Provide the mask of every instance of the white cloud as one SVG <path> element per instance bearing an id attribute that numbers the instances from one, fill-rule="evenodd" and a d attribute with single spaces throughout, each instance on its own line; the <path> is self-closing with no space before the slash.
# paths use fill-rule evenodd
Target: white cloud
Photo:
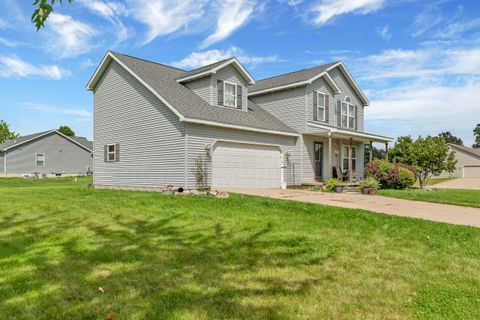
<path id="1" fill-rule="evenodd" d="M 7 39 L 0 37 L 0 45 L 1 45 L 13 48 L 18 46 L 19 44 L 18 42 Z"/>
<path id="2" fill-rule="evenodd" d="M 462 137 L 467 144 L 473 143 L 472 131 L 478 121 L 478 117 L 472 116 L 478 114 L 478 92 L 480 92 L 480 81 L 474 80 L 458 86 L 439 85 L 423 83 L 422 85 L 404 85 L 382 92 L 381 97 L 371 101 L 371 106 L 366 108 L 365 118 L 367 127 L 377 127 L 388 125 L 388 135 L 435 135 L 442 131 L 450 131 L 454 134 Z"/>
<path id="3" fill-rule="evenodd" d="M 203 49 L 226 38 L 236 30 L 247 22 L 254 10 L 255 2 L 251 0 L 224 0 L 221 6 L 215 32 L 204 40 L 201 46 Z"/>
<path id="4" fill-rule="evenodd" d="M 182 60 L 170 63 L 174 66 L 181 68 L 198 68 L 218 61 L 236 56 L 242 64 L 250 65 L 250 66 L 264 63 L 268 63 L 280 61 L 276 55 L 264 56 L 252 56 L 245 54 L 243 50 L 236 47 L 232 47 L 226 50 L 213 50 L 197 52 L 193 52 L 188 56 Z"/>
<path id="5" fill-rule="evenodd" d="M 388 25 L 386 25 L 382 28 L 378 28 L 376 29 L 376 33 L 381 37 L 386 40 L 390 40 L 392 36 L 392 34 Z"/>
<path id="6" fill-rule="evenodd" d="M 446 18 L 442 15 L 439 8 L 435 6 L 430 6 L 424 11 L 415 16 L 412 26 L 413 29 L 412 36 L 416 37 L 421 35 L 444 22 Z"/>
<path id="7" fill-rule="evenodd" d="M 93 27 L 86 23 L 74 20 L 71 16 L 53 13 L 49 16 L 49 27 L 53 33 L 48 46 L 48 50 L 52 51 L 62 58 L 70 57 L 74 57 L 88 52 L 96 46 L 93 43 L 93 38 L 99 34 Z"/>
<path id="8" fill-rule="evenodd" d="M 88 119 L 92 118 L 92 113 L 87 110 L 84 108 L 69 108 L 59 107 L 43 104 L 34 103 L 30 102 L 26 102 L 22 104 L 32 110 L 40 111 L 44 112 L 53 113 L 63 114 L 76 116 L 82 119 Z"/>
<path id="9" fill-rule="evenodd" d="M 435 37 L 438 38 L 455 38 L 462 35 L 463 33 L 474 30 L 478 30 L 480 27 L 480 18 L 475 18 L 475 19 L 464 21 L 447 24 L 445 27 L 438 31 Z"/>
<path id="10" fill-rule="evenodd" d="M 124 41 L 129 37 L 130 33 L 119 17 L 127 14 L 127 9 L 124 4 L 113 2 L 105 2 L 97 0 L 81 0 L 80 3 L 87 8 L 87 9 L 109 21 L 112 25 L 113 28 L 108 29 L 110 30 L 114 30 L 114 34 L 116 39 L 112 47 L 115 47 L 119 44 Z"/>
<path id="11" fill-rule="evenodd" d="M 7 27 L 7 23 L 3 20 L 0 19 L 0 29 L 3 29 Z"/>
<path id="12" fill-rule="evenodd" d="M 204 6 L 207 0 L 174 0 L 170 1 L 164 0 L 137 0 L 131 10 L 133 17 L 148 27 L 148 32 L 143 44 L 149 43 L 158 37 L 174 33 L 180 30 L 187 30 L 190 23 L 199 20 L 204 14 Z"/>
<path id="13" fill-rule="evenodd" d="M 60 67 L 56 65 L 42 65 L 36 66 L 26 62 L 18 57 L 12 56 L 0 56 L 0 77 L 13 78 L 26 78 L 35 77 L 52 79 L 57 80 L 70 76 L 71 72 Z"/>
<path id="14" fill-rule="evenodd" d="M 340 15 L 352 13 L 367 14 L 371 12 L 375 11 L 379 9 L 383 6 L 386 1 L 384 0 L 321 0 L 312 6 L 312 11 L 315 16 L 312 24 L 319 26 L 323 25 L 335 17 Z"/>

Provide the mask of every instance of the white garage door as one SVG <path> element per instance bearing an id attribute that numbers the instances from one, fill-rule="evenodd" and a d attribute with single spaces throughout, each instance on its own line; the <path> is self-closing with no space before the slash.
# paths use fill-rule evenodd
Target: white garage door
<path id="1" fill-rule="evenodd" d="M 235 143 L 220 142 L 215 145 L 213 152 L 212 179 L 212 184 L 214 188 L 258 188 L 281 187 L 281 155 L 279 147 L 254 145 Z"/>
<path id="2" fill-rule="evenodd" d="M 464 177 L 467 178 L 480 178 L 480 166 L 465 166 L 464 169 Z"/>

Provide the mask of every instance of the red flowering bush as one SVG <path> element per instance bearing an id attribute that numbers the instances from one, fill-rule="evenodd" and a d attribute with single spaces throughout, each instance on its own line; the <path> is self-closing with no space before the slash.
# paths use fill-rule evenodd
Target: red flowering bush
<path id="1" fill-rule="evenodd" d="M 368 163 L 365 168 L 365 177 L 372 177 L 379 181 L 382 188 L 389 189 L 404 189 L 412 186 L 415 182 L 416 178 L 414 172 L 412 170 L 405 168 L 410 166 L 402 164 L 394 164 L 384 160 L 375 160 Z"/>

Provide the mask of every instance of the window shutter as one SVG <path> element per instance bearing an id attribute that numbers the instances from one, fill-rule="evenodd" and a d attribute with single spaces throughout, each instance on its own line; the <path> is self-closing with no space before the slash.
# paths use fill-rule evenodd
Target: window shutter
<path id="1" fill-rule="evenodd" d="M 237 109 L 242 109 L 242 105 L 243 87 L 242 85 L 237 85 Z"/>
<path id="2" fill-rule="evenodd" d="M 224 95 L 223 92 L 223 81 L 221 80 L 217 80 L 218 99 L 218 104 L 219 106 L 223 106 Z"/>
<path id="3" fill-rule="evenodd" d="M 318 120 L 318 103 L 317 105 L 318 94 L 315 90 L 313 93 L 313 120 L 316 121 Z"/>
<path id="4" fill-rule="evenodd" d="M 120 161 L 120 146 L 119 144 L 115 144 L 115 161 L 118 161 L 116 162 Z"/>
<path id="5" fill-rule="evenodd" d="M 329 123 L 329 95 L 325 95 L 325 122 Z"/>
<path id="6" fill-rule="evenodd" d="M 106 145 L 104 145 L 104 162 L 108 161 L 107 160 L 107 152 L 108 146 Z"/>
<path id="7" fill-rule="evenodd" d="M 354 106 L 354 112 L 355 110 L 354 117 L 355 115 L 354 126 L 355 130 L 358 130 L 358 107 L 356 106 Z"/>
<path id="8" fill-rule="evenodd" d="M 337 101 L 336 112 L 337 122 L 337 126 L 340 127 L 341 127 L 341 101 Z"/>

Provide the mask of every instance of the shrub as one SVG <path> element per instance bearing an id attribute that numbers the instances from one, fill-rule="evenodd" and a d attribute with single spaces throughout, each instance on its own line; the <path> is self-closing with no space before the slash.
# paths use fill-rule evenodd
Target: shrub
<path id="1" fill-rule="evenodd" d="M 361 189 L 367 188 L 370 189 L 378 189 L 380 186 L 379 182 L 374 178 L 373 177 L 369 177 L 365 179 L 361 181 L 360 181 L 359 185 Z"/>
<path id="2" fill-rule="evenodd" d="M 328 191 L 333 191 L 335 188 L 336 187 L 340 185 L 341 181 L 338 179 L 337 179 L 332 178 L 327 180 L 325 186 Z"/>
<path id="3" fill-rule="evenodd" d="M 407 166 L 403 164 L 394 164 L 384 160 L 376 160 L 367 164 L 365 170 L 365 175 L 368 179 L 370 177 L 377 180 L 383 188 L 390 189 L 404 189 L 412 186 L 416 179 L 414 172 L 413 173 L 414 169 Z"/>

